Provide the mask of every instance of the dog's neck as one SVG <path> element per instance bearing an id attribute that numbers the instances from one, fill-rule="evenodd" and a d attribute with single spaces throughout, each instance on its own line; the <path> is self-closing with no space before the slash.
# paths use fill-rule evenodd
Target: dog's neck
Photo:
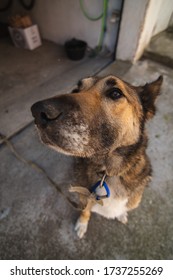
<path id="1" fill-rule="evenodd" d="M 105 175 L 110 176 L 108 177 L 116 176 L 120 173 L 122 162 L 122 157 L 117 154 L 114 154 L 110 155 L 99 155 L 88 158 L 79 158 L 77 162 L 77 170 L 78 180 L 82 182 L 83 182 L 84 177 L 87 185 L 91 185 L 98 181 L 99 180 Z"/>
<path id="2" fill-rule="evenodd" d="M 85 158 L 79 159 L 78 170 L 79 170 L 78 174 L 81 174 L 82 178 L 86 177 L 86 181 L 90 184 L 95 182 L 101 178 L 105 173 L 108 177 L 117 176 L 124 176 L 129 170 L 140 156 L 140 155 L 145 153 L 145 151 L 147 144 L 147 138 L 144 134 L 143 137 L 136 143 L 132 145 L 120 147 L 113 151 L 106 154 L 97 154 L 89 158 Z M 82 165 L 81 163 L 82 160 Z"/>
<path id="3" fill-rule="evenodd" d="M 105 155 L 93 157 L 88 159 L 88 166 L 95 166 L 95 172 L 100 176 L 104 174 L 105 174 L 110 177 L 113 176 L 118 176 L 121 171 L 124 164 L 124 158 L 115 151 L 113 152 Z"/>

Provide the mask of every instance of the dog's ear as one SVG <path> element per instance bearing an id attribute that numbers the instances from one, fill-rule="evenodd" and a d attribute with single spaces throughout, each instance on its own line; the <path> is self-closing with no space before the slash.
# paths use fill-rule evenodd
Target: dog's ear
<path id="1" fill-rule="evenodd" d="M 137 87 L 137 91 L 139 96 L 142 103 L 143 108 L 146 119 L 149 119 L 153 117 L 155 113 L 156 110 L 155 106 L 155 102 L 157 97 L 160 93 L 161 86 L 163 81 L 163 76 L 159 76 L 159 78 L 153 82 L 149 83 L 147 83 L 143 86 Z"/>

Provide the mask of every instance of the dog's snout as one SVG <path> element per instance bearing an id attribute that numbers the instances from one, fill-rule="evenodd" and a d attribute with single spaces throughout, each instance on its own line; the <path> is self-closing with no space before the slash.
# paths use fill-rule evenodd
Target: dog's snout
<path id="1" fill-rule="evenodd" d="M 42 102 L 38 102 L 32 105 L 31 110 L 32 114 L 35 119 L 36 124 L 42 125 L 46 125 L 51 121 L 55 120 L 61 116 L 62 114 L 62 112 L 61 112 L 54 107 L 50 104 L 45 103 L 41 101 Z"/>

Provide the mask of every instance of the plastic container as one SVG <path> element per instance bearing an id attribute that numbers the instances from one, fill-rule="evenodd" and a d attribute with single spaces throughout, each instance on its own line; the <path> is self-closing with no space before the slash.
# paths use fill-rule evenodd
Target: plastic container
<path id="1" fill-rule="evenodd" d="M 87 43 L 81 40 L 73 39 L 68 41 L 65 44 L 65 48 L 68 58 L 72 60 L 79 60 L 83 58 L 84 57 L 87 45 Z"/>

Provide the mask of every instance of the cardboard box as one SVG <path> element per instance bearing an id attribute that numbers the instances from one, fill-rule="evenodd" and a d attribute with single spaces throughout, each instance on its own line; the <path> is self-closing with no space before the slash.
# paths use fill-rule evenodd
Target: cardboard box
<path id="1" fill-rule="evenodd" d="M 19 48 L 23 48 L 27 49 L 32 50 L 38 47 L 42 44 L 38 28 L 38 27 L 36 24 L 26 28 L 14 28 L 10 27 L 8 28 L 13 42 L 15 46 Z"/>

